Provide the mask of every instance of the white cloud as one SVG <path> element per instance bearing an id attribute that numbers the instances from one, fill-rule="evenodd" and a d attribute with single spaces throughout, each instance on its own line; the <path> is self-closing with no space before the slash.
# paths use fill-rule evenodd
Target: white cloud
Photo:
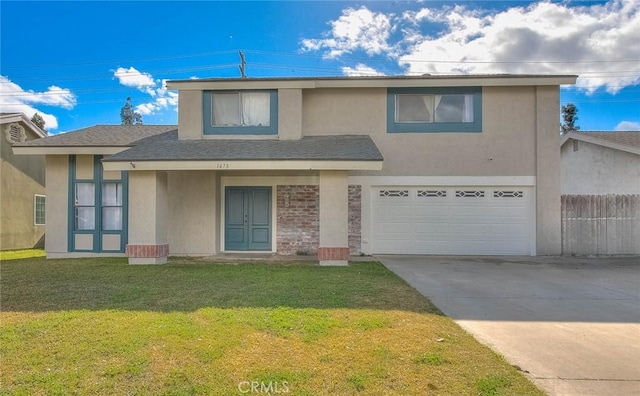
<path id="1" fill-rule="evenodd" d="M 607 3 L 573 7 L 572 3 L 538 2 L 525 7 L 513 7 L 502 10 L 481 10 L 458 6 L 424 7 L 416 11 L 407 11 L 401 14 L 385 14 L 373 12 L 364 7 L 357 10 L 348 7 L 337 20 L 330 22 L 332 28 L 320 39 L 306 39 L 302 41 L 302 49 L 308 51 L 323 51 L 324 56 L 339 57 L 349 52 L 362 51 L 370 56 L 382 53 L 393 54 L 407 74 L 439 73 L 444 74 L 522 73 L 543 74 L 579 74 L 577 86 L 590 94 L 601 87 L 614 94 L 627 86 L 640 84 L 640 41 L 637 34 L 640 30 L 640 0 L 612 0 Z M 389 42 L 393 31 L 402 32 L 394 42 Z"/>
<path id="2" fill-rule="evenodd" d="M 616 131 L 640 131 L 640 122 L 625 121 L 621 121 L 615 128 Z"/>
<path id="3" fill-rule="evenodd" d="M 55 116 L 37 109 L 32 105 L 44 105 L 72 109 L 77 103 L 76 97 L 70 90 L 53 85 L 49 86 L 46 91 L 40 92 L 36 92 L 32 90 L 26 90 L 11 81 L 8 77 L 0 75 L 0 107 L 3 112 L 22 112 L 29 118 L 36 112 L 42 116 L 45 122 L 45 128 L 49 130 L 54 130 L 58 128 L 58 122 Z"/>
<path id="4" fill-rule="evenodd" d="M 156 94 L 153 88 L 156 84 L 151 75 L 147 73 L 143 73 L 132 67 L 128 69 L 119 66 L 114 72 L 114 77 L 118 79 L 120 84 L 130 87 L 134 87 L 153 96 Z"/>
<path id="5" fill-rule="evenodd" d="M 330 22 L 331 31 L 325 34 L 325 38 L 317 39 L 306 39 L 302 41 L 303 50 L 312 51 L 326 50 L 325 57 L 334 58 L 360 49 L 369 55 L 375 55 L 391 51 L 387 41 L 392 31 L 391 20 L 394 14 L 388 15 L 373 12 L 363 6 L 359 9 L 347 8 L 337 20 Z"/>
<path id="6" fill-rule="evenodd" d="M 125 68 L 120 67 L 114 71 L 114 77 L 118 78 L 120 84 L 131 87 L 134 87 L 150 95 L 153 99 L 153 101 L 137 105 L 135 109 L 137 112 L 144 116 L 152 115 L 166 109 L 172 108 L 177 112 L 178 98 L 178 93 L 167 91 L 166 84 L 167 79 L 159 80 L 155 80 L 151 74 L 139 71 L 133 67 Z"/>
<path id="7" fill-rule="evenodd" d="M 385 73 L 380 72 L 373 68 L 361 63 L 358 63 L 355 68 L 349 67 L 343 67 L 342 70 L 343 74 L 349 76 L 381 76 Z"/>

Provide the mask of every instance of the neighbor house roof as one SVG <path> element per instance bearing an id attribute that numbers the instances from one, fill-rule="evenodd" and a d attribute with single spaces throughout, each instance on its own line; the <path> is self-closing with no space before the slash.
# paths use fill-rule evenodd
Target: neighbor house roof
<path id="1" fill-rule="evenodd" d="M 564 134 L 561 140 L 561 146 L 571 139 L 582 141 L 615 149 L 640 155 L 640 131 L 583 131 L 579 132 L 575 131 Z"/>
<path id="2" fill-rule="evenodd" d="M 24 123 L 41 138 L 47 137 L 47 132 L 39 127 L 28 118 L 24 113 L 14 112 L 2 112 L 0 115 L 0 124 L 3 124 L 17 122 L 22 122 Z M 30 140 L 31 141 L 39 141 L 40 139 Z"/>

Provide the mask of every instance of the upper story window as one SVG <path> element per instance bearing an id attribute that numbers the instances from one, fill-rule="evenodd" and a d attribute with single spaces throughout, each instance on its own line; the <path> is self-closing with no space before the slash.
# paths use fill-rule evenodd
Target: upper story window
<path id="1" fill-rule="evenodd" d="M 388 132 L 393 133 L 428 132 L 482 132 L 482 99 L 481 88 L 473 87 L 461 87 L 459 88 L 404 88 L 388 89 L 387 98 L 387 120 Z"/>
<path id="2" fill-rule="evenodd" d="M 238 134 L 277 134 L 277 90 L 261 90 L 259 91 L 206 91 L 203 98 L 204 108 L 204 133 L 213 135 Z"/>

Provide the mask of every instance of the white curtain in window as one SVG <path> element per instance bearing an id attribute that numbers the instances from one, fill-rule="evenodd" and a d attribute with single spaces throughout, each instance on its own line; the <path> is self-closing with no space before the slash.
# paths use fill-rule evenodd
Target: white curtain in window
<path id="1" fill-rule="evenodd" d="M 77 207 L 76 210 L 76 230 L 95 230 L 95 207 Z"/>
<path id="2" fill-rule="evenodd" d="M 474 122 L 474 110 L 473 95 L 464 95 L 464 101 L 463 118 L 462 122 Z"/>
<path id="3" fill-rule="evenodd" d="M 95 206 L 94 183 L 76 183 L 76 189 L 75 206 Z"/>
<path id="4" fill-rule="evenodd" d="M 440 102 L 441 98 L 439 95 L 423 95 L 422 98 L 423 101 L 427 110 L 428 118 L 423 120 L 425 122 L 434 122 L 435 109 Z"/>
<path id="5" fill-rule="evenodd" d="M 102 206 L 122 206 L 122 183 L 104 183 L 102 191 Z"/>
<path id="6" fill-rule="evenodd" d="M 432 95 L 434 99 L 432 100 L 434 101 L 433 106 L 433 112 L 432 110 L 433 117 L 432 122 L 438 122 L 438 112 L 437 110 L 443 97 L 442 95 Z"/>
<path id="7" fill-rule="evenodd" d="M 212 95 L 212 126 L 241 126 L 240 105 L 239 93 L 217 93 Z"/>
<path id="8" fill-rule="evenodd" d="M 103 230 L 122 230 L 122 207 L 103 207 L 102 226 Z"/>
<path id="9" fill-rule="evenodd" d="M 242 125 L 251 126 L 270 126 L 270 94 L 266 92 L 242 92 Z"/>

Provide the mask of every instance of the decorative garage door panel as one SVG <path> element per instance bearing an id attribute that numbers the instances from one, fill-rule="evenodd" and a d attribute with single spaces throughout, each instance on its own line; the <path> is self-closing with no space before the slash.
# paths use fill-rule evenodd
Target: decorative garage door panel
<path id="1" fill-rule="evenodd" d="M 461 187 L 378 187 L 373 189 L 372 253 L 405 254 L 531 254 L 533 237 L 533 192 L 531 188 Z"/>

